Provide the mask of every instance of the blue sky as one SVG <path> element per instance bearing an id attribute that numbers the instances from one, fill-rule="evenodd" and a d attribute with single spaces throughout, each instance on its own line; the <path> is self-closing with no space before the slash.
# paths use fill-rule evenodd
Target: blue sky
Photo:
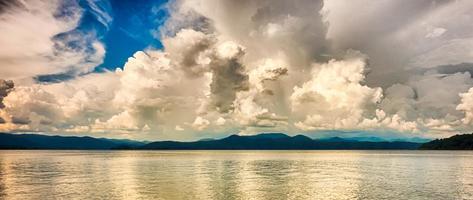
<path id="1" fill-rule="evenodd" d="M 104 61 L 101 65 L 97 66 L 98 71 L 102 68 L 109 69 L 113 69 L 123 66 L 127 59 L 137 51 L 149 48 L 163 48 L 159 40 L 159 26 L 163 24 L 167 16 L 167 12 L 163 7 L 167 1 L 165 0 L 141 0 L 138 2 L 133 1 L 113 0 L 109 2 L 105 1 L 97 1 L 97 5 L 111 17 L 109 24 L 104 24 L 105 20 L 98 20 L 101 18 L 94 14 L 97 12 L 91 7 L 87 0 L 83 0 L 79 3 L 86 11 L 83 16 L 81 23 L 78 29 L 88 30 L 92 29 L 96 31 L 99 39 L 104 43 L 106 50 Z"/>

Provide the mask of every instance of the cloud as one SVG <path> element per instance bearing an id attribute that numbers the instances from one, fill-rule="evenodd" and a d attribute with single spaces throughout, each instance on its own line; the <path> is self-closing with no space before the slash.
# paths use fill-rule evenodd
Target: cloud
<path id="1" fill-rule="evenodd" d="M 324 5 L 323 1 L 299 0 L 289 2 L 282 0 L 269 0 L 251 1 L 247 0 L 236 2 L 227 0 L 223 1 L 213 0 L 208 1 L 176 1 L 173 6 L 180 8 L 173 10 L 179 14 L 171 15 L 168 26 L 174 27 L 183 25 L 190 21 L 193 22 L 204 19 L 207 23 L 201 24 L 201 28 L 207 31 L 211 31 L 237 43 L 243 46 L 247 49 L 247 60 L 258 60 L 263 57 L 274 58 L 277 56 L 284 56 L 293 67 L 303 67 L 307 66 L 316 58 L 322 57 L 320 52 L 324 52 L 328 46 L 328 42 L 325 38 L 327 30 L 327 25 L 323 20 L 319 12 Z M 197 23 L 193 23 L 190 27 L 194 28 Z"/>
<path id="2" fill-rule="evenodd" d="M 447 30 L 443 28 L 437 27 L 438 28 L 434 28 L 424 37 L 429 38 L 436 38 L 442 36 L 446 31 L 447 33 Z"/>
<path id="3" fill-rule="evenodd" d="M 198 137 L 216 137 L 230 133 L 251 134 L 259 132 L 280 131 L 291 133 L 343 130 L 362 130 L 413 134 L 450 135 L 457 132 L 473 130 L 471 124 L 473 113 L 471 109 L 473 80 L 471 73 L 471 40 L 473 36 L 470 11 L 473 5 L 468 1 L 446 1 L 424 0 L 407 4 L 403 1 L 321 1 L 299 0 L 295 1 L 273 0 L 244 1 L 216 0 L 195 1 L 179 0 L 168 4 L 169 18 L 158 34 L 164 49 L 148 48 L 132 54 L 122 69 L 100 73 L 86 73 L 78 77 L 76 73 L 89 72 L 103 57 L 104 50 L 92 33 L 75 31 L 81 11 L 70 5 L 68 14 L 61 17 L 51 15 L 60 5 L 33 2 L 24 5 L 36 4 L 37 13 L 23 8 L 5 9 L 18 11 L 4 13 L 0 24 L 12 26 L 7 35 L 17 41 L 15 35 L 34 38 L 37 42 L 27 51 L 23 48 L 11 47 L 14 43 L 2 36 L 6 47 L 0 56 L 11 53 L 13 60 L 27 67 L 5 69 L 1 74 L 10 79 L 48 74 L 72 74 L 71 78 L 48 84 L 15 81 L 15 88 L 2 93 L 4 108 L 0 110 L 0 131 L 17 131 L 73 132 L 93 134 L 121 134 L 127 137 L 170 139 L 192 139 Z M 37 22 L 51 26 L 35 35 L 25 33 L 28 23 L 20 29 L 9 22 L 14 17 L 20 19 L 36 18 Z M 94 1 L 89 4 L 102 23 L 109 24 L 111 19 L 106 8 Z M 49 69 L 28 67 L 31 63 L 48 65 Z M 371 6 L 360 7 L 363 3 Z"/>
<path id="4" fill-rule="evenodd" d="M 109 1 L 99 0 L 87 0 L 88 5 L 90 8 L 91 12 L 96 18 L 100 23 L 108 29 L 111 24 L 114 18 L 110 15 L 111 11 L 111 5 Z"/>
<path id="5" fill-rule="evenodd" d="M 291 100 L 293 112 L 304 117 L 303 121 L 297 122 L 296 125 L 304 130 L 329 129 L 345 129 L 356 128 L 361 121 L 370 115 L 369 111 L 382 99 L 382 90 L 379 88 L 371 88 L 361 84 L 364 80 L 366 71 L 366 60 L 364 56 L 356 52 L 349 52 L 346 59 L 340 61 L 332 60 L 325 64 L 318 66 L 314 66 L 311 74 L 312 78 L 300 87 L 296 86 L 291 96 Z"/>
<path id="6" fill-rule="evenodd" d="M 220 117 L 216 120 L 215 124 L 219 126 L 221 126 L 225 124 L 226 120 L 224 118 Z"/>
<path id="7" fill-rule="evenodd" d="M 466 22 L 473 17 L 469 10 L 473 5 L 471 1 L 447 1 L 425 0 L 417 1 L 406 6 L 406 1 L 385 1 L 371 2 L 364 0 L 359 0 L 348 2 L 336 0 L 334 1 L 326 1 L 324 7 L 324 15 L 329 24 L 327 36 L 333 44 L 334 53 L 343 52 L 348 48 L 355 49 L 367 54 L 370 58 L 371 73 L 367 77 L 367 84 L 386 88 L 394 84 L 408 80 L 411 69 L 426 68 L 432 68 L 439 65 L 458 64 L 472 59 L 467 46 L 471 46 L 471 23 Z M 362 4 L 369 4 L 370 6 L 359 7 Z"/>
<path id="8" fill-rule="evenodd" d="M 111 117 L 111 118 L 104 122 L 100 121 L 100 119 L 96 119 L 95 123 L 91 126 L 94 131 L 101 131 L 118 130 L 122 130 L 139 131 L 140 129 L 136 124 L 136 118 L 132 116 L 129 111 L 125 111 L 118 114 Z"/>
<path id="9" fill-rule="evenodd" d="M 0 116 L 7 122 L 4 127 L 0 127 L 5 130 L 49 131 L 53 132 L 68 128 L 72 126 L 86 126 L 94 122 L 90 119 L 99 118 L 109 115 L 112 109 L 109 105 L 112 97 L 114 88 L 117 84 L 115 75 L 111 73 L 93 74 L 65 82 L 46 85 L 37 84 L 30 86 L 16 86 L 8 95 L 4 100 L 5 109 L 0 109 Z M 97 84 L 98 81 L 103 84 Z"/>
<path id="10" fill-rule="evenodd" d="M 464 112 L 465 116 L 462 120 L 463 123 L 467 124 L 471 124 L 473 121 L 473 88 L 470 88 L 467 92 L 459 94 L 459 95 L 461 98 L 461 102 L 456 108 L 457 110 L 462 111 Z"/>
<path id="11" fill-rule="evenodd" d="M 181 126 L 177 125 L 175 128 L 176 131 L 184 131 L 184 130 Z"/>
<path id="12" fill-rule="evenodd" d="M 385 92 L 385 97 L 379 107 L 389 115 L 396 115 L 407 121 L 415 122 L 418 128 L 432 132 L 446 132 L 470 129 L 461 125 L 460 121 L 463 119 L 464 115 L 456 109 L 460 102 L 460 98 L 459 94 L 466 92 L 469 88 L 473 86 L 473 80 L 468 72 L 463 73 L 448 74 L 430 73 L 412 77 L 406 84 L 396 84 L 388 88 Z"/>
<path id="13" fill-rule="evenodd" d="M 215 55 L 213 55 L 210 63 L 209 63 L 212 73 L 212 82 L 210 83 L 210 87 L 212 102 L 219 112 L 227 112 L 232 109 L 232 104 L 235 99 L 238 92 L 248 90 L 248 76 L 246 73 L 244 65 L 240 61 L 240 60 L 244 53 L 243 47 L 233 42 L 228 41 L 217 45 Z"/>
<path id="14" fill-rule="evenodd" d="M 14 85 L 13 81 L 9 80 L 4 80 L 0 79 L 0 109 L 4 108 L 6 106 L 3 103 L 3 98 L 4 98 L 9 94 L 7 93 L 11 92 L 14 87 Z"/>
<path id="15" fill-rule="evenodd" d="M 15 1 L 3 7 L 3 11 L 0 14 L 0 32 L 2 32 L 2 37 L 0 37 L 0 44 L 2 47 L 0 51 L 0 65 L 5 66 L 0 69 L 0 78 L 17 79 L 31 78 L 39 75 L 63 73 L 79 74 L 89 72 L 102 62 L 105 52 L 103 44 L 97 40 L 94 32 L 85 32 L 77 29 L 83 12 L 77 2 L 73 1 L 64 2 L 62 1 L 45 1 L 41 0 L 35 1 L 28 0 L 26 1 Z"/>
<path id="16" fill-rule="evenodd" d="M 208 126 L 210 123 L 208 120 L 203 118 L 199 116 L 199 117 L 196 118 L 192 124 L 192 127 L 196 129 L 197 130 L 201 131 L 208 127 Z"/>
<path id="17" fill-rule="evenodd" d="M 163 43 L 167 52 L 168 52 L 174 62 L 174 65 L 181 67 L 186 74 L 187 75 L 193 77 L 202 76 L 204 73 L 209 71 L 208 66 L 209 59 L 206 54 L 208 54 L 207 50 L 215 43 L 212 37 L 202 32 L 197 31 L 190 29 L 183 29 L 177 33 L 175 37 L 169 37 L 163 39 Z"/>

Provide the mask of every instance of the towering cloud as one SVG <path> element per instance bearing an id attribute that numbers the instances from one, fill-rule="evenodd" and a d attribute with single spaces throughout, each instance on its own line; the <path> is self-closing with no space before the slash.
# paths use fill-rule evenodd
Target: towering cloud
<path id="1" fill-rule="evenodd" d="M 363 55 L 360 55 L 354 52 L 349 52 L 348 57 L 341 61 L 331 60 L 325 64 L 314 66 L 311 74 L 311 78 L 308 82 L 303 83 L 301 87 L 296 86 L 291 96 L 292 108 L 294 112 L 303 116 L 303 121 L 295 123 L 299 128 L 308 130 L 323 129 L 351 129 L 356 128 L 365 119 L 374 116 L 373 110 L 382 98 L 382 92 L 380 88 L 371 88 L 362 84 L 365 78 L 366 62 Z"/>
<path id="2" fill-rule="evenodd" d="M 3 99 L 10 93 L 14 86 L 14 85 L 13 81 L 9 80 L 6 80 L 0 79 L 0 124 L 2 124 L 6 123 L 6 122 L 2 115 L 1 108 L 2 110 L 5 106 L 3 103 Z"/>
<path id="3" fill-rule="evenodd" d="M 473 56 L 471 52 L 473 33 L 471 22 L 473 4 L 469 1 L 446 1 L 424 0 L 412 3 L 387 0 L 376 2 L 360 0 L 351 1 L 275 0 L 238 1 L 224 0 L 176 0 L 168 4 L 169 17 L 158 33 L 164 49 L 146 49 L 135 53 L 121 69 L 103 73 L 93 73 L 60 83 L 49 84 L 15 85 L 15 90 L 6 89 L 0 114 L 4 122 L 0 124 L 0 130 L 17 131 L 41 131 L 104 134 L 112 133 L 130 137 L 173 139 L 204 137 L 232 132 L 247 134 L 264 131 L 282 131 L 293 133 L 329 130 L 352 130 L 395 131 L 407 134 L 440 134 L 449 135 L 457 132 L 473 130 L 472 92 L 473 82 L 471 71 Z M 69 60 L 76 64 L 57 64 L 62 54 L 44 62 L 41 56 L 55 51 L 70 38 L 86 38 L 68 34 L 56 36 L 58 32 L 67 32 L 75 27 L 80 10 L 70 9 L 67 19 L 51 15 L 51 10 L 57 10 L 59 3 L 54 6 L 37 13 L 15 8 L 18 12 L 5 13 L 0 25 L 0 30 L 15 30 L 19 28 L 7 22 L 10 17 L 20 18 L 35 15 L 38 20 L 60 20 L 34 44 L 49 47 L 24 56 L 31 59 L 17 59 L 23 51 L 19 50 L 11 53 L 12 62 L 26 62 L 13 69 L 28 72 L 27 76 L 71 70 L 87 72 L 99 62 L 101 44 L 85 39 L 84 48 L 65 49 L 68 55 L 82 55 Z M 31 63 L 48 63 L 49 69 L 29 67 Z M 97 10 L 103 23 L 110 23 L 109 16 Z M 3 68 L 5 77 L 20 77 L 12 71 Z M 46 3 L 40 2 L 36 8 L 43 8 Z M 1 39 L 8 46 L 6 36 Z"/>
<path id="4" fill-rule="evenodd" d="M 3 99 L 10 93 L 14 86 L 14 85 L 13 81 L 9 80 L 4 80 L 0 79 L 0 110 L 4 108 L 5 106 L 3 103 Z M 5 119 L 3 117 L 0 112 L 0 124 L 2 124 L 6 123 Z"/>

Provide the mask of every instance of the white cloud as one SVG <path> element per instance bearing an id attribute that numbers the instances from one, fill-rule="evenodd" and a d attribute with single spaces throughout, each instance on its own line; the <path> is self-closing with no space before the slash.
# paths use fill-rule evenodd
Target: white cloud
<path id="1" fill-rule="evenodd" d="M 215 123 L 216 125 L 221 126 L 225 124 L 226 120 L 224 118 L 220 117 L 215 121 Z"/>
<path id="2" fill-rule="evenodd" d="M 328 63 L 314 66 L 311 74 L 312 78 L 301 86 L 296 86 L 291 96 L 291 101 L 293 112 L 297 115 L 302 115 L 303 121 L 296 123 L 298 127 L 303 127 L 304 130 L 319 129 L 345 129 L 356 128 L 361 121 L 368 116 L 370 111 L 382 98 L 382 92 L 380 88 L 371 88 L 362 84 L 365 77 L 366 65 L 364 56 L 353 52 L 349 52 L 348 58 L 339 61 L 331 59 Z"/>
<path id="3" fill-rule="evenodd" d="M 122 68 L 112 72 L 87 74 L 65 82 L 46 85 L 38 84 L 15 84 L 3 101 L 5 108 L 0 110 L 0 130 L 13 131 L 90 132 L 95 134 L 113 132 L 152 138 L 192 138 L 204 134 L 224 135 L 231 133 L 250 134 L 263 131 L 283 131 L 292 133 L 319 130 L 393 130 L 405 133 L 452 134 L 456 131 L 472 131 L 473 80 L 467 62 L 472 62 L 471 43 L 473 36 L 470 11 L 473 5 L 468 1 L 444 2 L 424 0 L 408 4 L 403 1 L 312 1 L 308 0 L 286 1 L 282 0 L 240 1 L 219 0 L 191 1 L 172 1 L 170 18 L 161 32 L 162 50 L 149 49 L 136 52 Z M 55 7 L 44 7 L 45 3 L 39 2 L 35 8 L 39 12 L 21 11 L 4 14 L 0 25 L 13 40 L 0 37 L 5 46 L 0 53 L 27 67 L 2 69 L 6 78 L 28 77 L 46 73 L 66 72 L 70 63 L 76 63 L 74 70 L 86 72 L 102 60 L 104 49 L 91 34 L 70 34 L 58 40 L 51 37 L 76 28 L 80 11 L 66 19 L 50 17 Z M 90 62 L 83 62 L 84 51 L 66 48 L 69 40 L 92 44 L 95 53 L 86 55 Z M 35 35 L 25 33 L 33 26 L 25 19 L 34 18 L 40 23 L 51 26 Z M 52 43 L 66 50 L 62 55 L 46 62 L 42 56 L 53 52 Z M 90 4 L 102 23 L 110 23 L 110 18 L 98 5 Z M 14 45 L 21 40 L 38 41 L 27 51 Z M 30 63 L 51 64 L 46 68 L 34 69 Z M 23 28 L 15 27 L 9 20 L 19 18 Z M 455 65 L 466 61 L 465 67 Z M 359 7 L 360 3 L 371 6 Z"/>
<path id="4" fill-rule="evenodd" d="M 461 103 L 456 107 L 456 109 L 464 112 L 465 116 L 462 120 L 463 123 L 467 124 L 471 124 L 473 121 L 473 88 L 471 88 L 467 91 L 469 92 L 461 93 L 460 95 L 461 99 Z"/>
<path id="5" fill-rule="evenodd" d="M 95 67 L 102 62 L 105 52 L 103 44 L 98 41 L 93 32 L 85 33 L 75 30 L 79 23 L 83 11 L 78 4 L 73 2 L 66 4 L 61 1 L 27 0 L 14 2 L 0 14 L 0 31 L 2 35 L 0 38 L 0 65 L 5 66 L 0 69 L 0 78 L 17 79 L 30 78 L 39 75 L 61 73 L 82 73 L 91 71 Z M 67 9 L 67 14 L 59 15 L 57 9 Z"/>
<path id="6" fill-rule="evenodd" d="M 429 38 L 436 38 L 442 36 L 446 31 L 447 33 L 447 30 L 443 28 L 439 27 L 435 28 L 434 28 L 424 37 Z"/>
<path id="7" fill-rule="evenodd" d="M 107 121 L 103 122 L 98 119 L 97 118 L 95 122 L 92 126 L 95 132 L 96 131 L 101 131 L 120 130 L 122 129 L 127 130 L 138 131 L 139 129 L 137 125 L 135 120 L 136 118 L 131 115 L 129 111 L 125 111 L 113 116 L 109 119 Z"/>
<path id="8" fill-rule="evenodd" d="M 192 127 L 196 129 L 197 130 L 201 131 L 207 128 L 210 123 L 207 119 L 202 118 L 202 117 L 199 116 L 197 117 L 196 118 L 192 124 Z"/>
<path id="9" fill-rule="evenodd" d="M 175 130 L 178 131 L 184 131 L 184 130 L 181 126 L 177 125 L 176 127 L 175 125 Z"/>
<path id="10" fill-rule="evenodd" d="M 87 0 L 87 2 L 89 6 L 91 9 L 91 13 L 95 16 L 98 21 L 108 29 L 111 24 L 113 20 L 112 16 L 110 14 L 111 6 L 109 1 L 105 0 Z"/>

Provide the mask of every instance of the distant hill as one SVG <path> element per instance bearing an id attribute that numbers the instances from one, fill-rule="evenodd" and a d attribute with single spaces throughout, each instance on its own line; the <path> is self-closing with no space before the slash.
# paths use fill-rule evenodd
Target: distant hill
<path id="1" fill-rule="evenodd" d="M 333 137 L 317 138 L 317 140 L 329 141 L 330 140 L 347 140 L 363 142 L 393 142 L 395 141 L 404 142 L 423 143 L 431 141 L 431 139 L 425 138 L 416 137 L 406 138 L 385 138 L 369 136 L 367 137 Z"/>
<path id="2" fill-rule="evenodd" d="M 420 143 L 398 141 L 388 142 L 376 142 L 362 141 L 348 140 L 341 138 L 334 138 L 315 140 L 303 135 L 290 136 L 280 133 L 267 133 L 258 135 L 248 136 L 232 135 L 223 139 L 209 140 L 204 140 L 192 142 L 165 141 L 153 142 L 138 148 L 152 150 L 152 149 L 161 150 L 323 150 L 331 150 L 340 149 L 352 150 L 357 149 L 361 150 L 378 149 L 416 149 L 422 144 Z"/>
<path id="3" fill-rule="evenodd" d="M 378 149 L 418 149 L 421 143 L 401 141 L 359 141 L 353 138 L 342 138 L 336 137 L 321 139 L 312 139 L 303 135 L 289 136 L 282 133 L 267 133 L 249 136 L 231 135 L 222 139 L 205 139 L 192 142 L 166 141 L 161 141 L 148 143 L 129 140 L 68 136 L 52 136 L 36 134 L 16 134 L 0 133 L 0 149 L 61 149 L 94 150 L 125 149 L 162 150 L 331 150 L 342 149 L 353 150 L 357 149 L 361 150 Z"/>
<path id="4" fill-rule="evenodd" d="M 51 136 L 36 134 L 16 134 L 0 133 L 0 149 L 78 149 L 85 150 L 83 149 L 98 150 L 114 149 L 118 148 L 122 149 L 129 148 L 135 148 L 144 145 L 145 143 L 135 141 L 131 140 L 107 139 L 103 138 L 83 137 L 67 136 Z"/>
<path id="5" fill-rule="evenodd" d="M 427 150 L 473 150 L 473 134 L 462 134 L 460 135 L 455 135 L 451 137 L 442 139 L 438 139 L 425 143 L 420 146 L 420 149 Z"/>

